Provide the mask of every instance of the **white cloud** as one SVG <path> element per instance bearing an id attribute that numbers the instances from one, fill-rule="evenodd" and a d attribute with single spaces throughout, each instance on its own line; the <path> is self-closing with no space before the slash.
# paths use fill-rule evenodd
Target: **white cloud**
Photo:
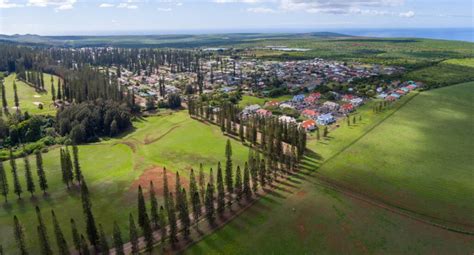
<path id="1" fill-rule="evenodd" d="M 128 3 L 119 3 L 121 4 L 117 5 L 117 8 L 122 8 L 133 9 L 137 9 L 138 7 L 137 5 L 133 5 Z"/>
<path id="2" fill-rule="evenodd" d="M 259 13 L 264 14 L 277 13 L 277 11 L 273 9 L 264 7 L 258 7 L 254 8 L 249 8 L 248 7 L 247 12 Z"/>
<path id="3" fill-rule="evenodd" d="M 23 5 L 22 4 L 12 3 L 8 0 L 0 0 L 0 9 L 5 8 L 12 8 L 23 7 Z"/>
<path id="4" fill-rule="evenodd" d="M 114 7 L 114 5 L 112 4 L 107 3 L 103 3 L 98 6 L 101 8 L 107 8 Z"/>
<path id="5" fill-rule="evenodd" d="M 264 1 L 266 0 L 214 0 L 215 3 L 246 3 L 253 4 L 257 3 L 266 2 Z M 267 2 L 274 2 L 272 1 L 266 1 Z"/>
<path id="6" fill-rule="evenodd" d="M 55 7 L 55 11 L 65 10 L 69 10 L 74 8 L 74 4 L 78 1 L 76 0 L 28 0 L 27 6 L 42 7 L 54 6 Z"/>
<path id="7" fill-rule="evenodd" d="M 403 12 L 399 14 L 400 17 L 411 18 L 415 16 L 415 12 L 413 11 L 406 11 L 408 12 Z"/>
<path id="8" fill-rule="evenodd" d="M 280 0 L 280 9 L 287 11 L 305 11 L 311 13 L 321 13 L 340 14 L 344 14 L 351 13 L 351 10 L 360 10 L 377 8 L 391 6 L 397 6 L 403 4 L 404 0 L 334 0 L 330 1 L 326 0 Z"/>

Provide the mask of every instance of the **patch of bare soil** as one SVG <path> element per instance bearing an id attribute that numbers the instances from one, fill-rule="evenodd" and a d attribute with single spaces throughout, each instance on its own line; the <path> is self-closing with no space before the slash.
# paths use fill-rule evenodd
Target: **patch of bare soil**
<path id="1" fill-rule="evenodd" d="M 163 168 L 155 166 L 148 169 L 143 172 L 138 179 L 133 182 L 129 189 L 130 192 L 136 192 L 139 186 L 141 186 L 145 196 L 149 196 L 150 188 L 150 181 L 153 181 L 155 193 L 159 196 L 163 196 Z M 168 170 L 167 169 L 166 174 L 168 182 L 169 191 L 174 193 L 176 185 L 176 174 Z M 181 176 L 180 177 L 181 186 L 187 188 L 189 185 L 189 181 Z"/>

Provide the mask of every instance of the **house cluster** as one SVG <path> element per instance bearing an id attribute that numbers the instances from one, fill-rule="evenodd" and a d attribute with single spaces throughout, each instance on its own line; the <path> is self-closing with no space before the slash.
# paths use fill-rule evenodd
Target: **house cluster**
<path id="1" fill-rule="evenodd" d="M 278 116 L 279 120 L 283 122 L 293 123 L 297 123 L 308 131 L 311 131 L 315 129 L 317 125 L 329 125 L 335 122 L 339 118 L 344 117 L 351 112 L 364 103 L 364 99 L 350 94 L 344 95 L 338 95 L 338 101 L 331 101 L 323 100 L 319 91 L 314 93 L 296 95 L 290 100 L 279 102 L 274 100 L 266 102 L 263 107 L 256 104 L 245 107 L 242 112 L 243 118 L 253 114 L 260 116 L 272 116 L 274 112 L 280 112 L 285 109 L 292 109 L 298 112 L 300 117 L 297 119 L 296 118 L 284 115 Z"/>
<path id="2" fill-rule="evenodd" d="M 410 92 L 423 86 L 421 85 L 424 85 L 419 82 L 409 81 L 405 82 L 395 81 L 385 88 L 381 87 L 377 87 L 377 97 L 384 100 L 389 101 L 394 101 L 399 99 Z"/>

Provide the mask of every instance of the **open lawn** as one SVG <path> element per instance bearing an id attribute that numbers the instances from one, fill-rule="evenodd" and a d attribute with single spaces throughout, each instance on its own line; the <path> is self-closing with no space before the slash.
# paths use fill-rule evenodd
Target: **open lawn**
<path id="1" fill-rule="evenodd" d="M 39 93 L 31 86 L 23 82 L 16 79 L 16 74 L 11 74 L 5 78 L 4 82 L 9 110 L 11 113 L 15 111 L 14 104 L 14 95 L 13 82 L 14 80 L 17 86 L 17 92 L 19 99 L 20 110 L 23 112 L 27 111 L 31 114 L 55 114 L 56 111 L 52 102 L 52 98 L 50 93 L 51 85 L 51 75 L 47 74 L 44 74 L 44 80 L 46 92 Z M 37 103 L 42 103 L 44 107 L 42 110 L 38 108 Z M 54 75 L 54 83 L 57 87 L 57 82 L 58 77 Z"/>
<path id="2" fill-rule="evenodd" d="M 96 221 L 102 224 L 111 237 L 113 221 L 117 221 L 122 229 L 125 240 L 128 240 L 128 213 L 133 212 L 136 216 L 136 201 L 138 185 L 142 184 L 147 192 L 149 180 L 154 180 L 159 196 L 161 196 L 162 180 L 162 167 L 166 167 L 169 171 L 169 178 L 170 186 L 174 187 L 174 176 L 176 171 L 180 172 L 182 183 L 188 183 L 189 168 L 198 169 L 201 161 L 204 165 L 205 173 L 209 173 L 210 166 L 216 169 L 218 160 L 224 162 L 226 138 L 217 126 L 204 124 L 188 117 L 186 110 L 162 116 L 151 117 L 134 122 L 135 130 L 118 138 L 94 144 L 79 146 L 82 170 L 89 187 Z M 75 189 L 68 192 L 65 186 L 61 181 L 59 158 L 59 150 L 56 148 L 44 154 L 44 164 L 50 186 L 48 198 L 43 198 L 38 192 L 36 199 L 30 200 L 29 195 L 25 193 L 21 201 L 17 201 L 12 191 L 9 197 L 9 204 L 0 207 L 0 244 L 3 244 L 6 254 L 17 254 L 18 250 L 13 237 L 13 215 L 17 215 L 25 226 L 28 243 L 28 248 L 32 251 L 38 249 L 38 240 L 36 232 L 36 217 L 34 211 L 35 205 L 39 205 L 46 220 L 51 240 L 53 243 L 53 234 L 51 226 L 50 210 L 55 209 L 68 242 L 72 245 L 70 231 L 69 220 L 72 216 L 78 224 L 81 232 L 85 232 L 79 192 Z M 238 142 L 232 141 L 234 165 L 242 165 L 247 157 L 248 150 Z M 25 190 L 23 159 L 18 158 L 17 163 L 19 171 L 20 180 Z M 10 180 L 10 190 L 12 185 L 9 162 L 3 162 Z M 31 167 L 35 170 L 34 157 L 30 157 Z M 163 200 L 159 199 L 160 205 Z M 36 181 L 36 171 L 34 175 Z"/>
<path id="3" fill-rule="evenodd" d="M 289 100 L 294 96 L 290 95 L 285 95 L 273 98 L 269 97 L 258 97 L 246 95 L 244 95 L 243 94 L 242 99 L 239 103 L 240 108 L 241 107 L 244 107 L 250 105 L 257 104 L 261 106 L 263 106 L 266 102 L 274 100 L 277 101 L 284 101 Z"/>
<path id="4" fill-rule="evenodd" d="M 474 130 L 472 115 L 472 103 L 474 92 L 474 83 L 472 82 L 422 93 L 394 115 L 356 143 L 328 162 L 318 172 L 351 189 L 359 191 L 396 206 L 424 215 L 430 216 L 459 227 L 474 228 L 474 191 L 472 170 L 474 161 L 472 157 Z"/>
<path id="5" fill-rule="evenodd" d="M 342 121 L 341 127 L 330 131 L 328 138 L 316 141 L 314 134 L 307 143 L 311 151 L 303 162 L 301 173 L 282 183 L 276 191 L 258 201 L 254 206 L 227 225 L 187 249 L 187 254 L 400 254 L 465 254 L 474 251 L 474 237 L 442 229 L 419 221 L 394 211 L 383 209 L 383 205 L 350 192 L 340 193 L 319 178 L 320 173 L 332 178 L 341 178 L 349 188 L 364 188 L 376 193 L 390 196 L 391 183 L 396 183 L 396 187 L 408 188 L 402 199 L 409 203 L 415 199 L 419 201 L 427 198 L 432 205 L 426 208 L 427 203 L 423 201 L 417 209 L 429 209 L 429 213 L 448 211 L 441 206 L 461 210 L 451 218 L 472 216 L 472 184 L 472 176 L 465 164 L 469 162 L 466 156 L 471 151 L 472 123 L 464 123 L 464 130 L 459 122 L 469 120 L 467 98 L 472 97 L 472 83 L 423 93 L 412 93 L 397 102 L 391 109 L 379 114 L 372 113 L 372 102 L 360 108 L 357 113 L 363 116 L 362 121 L 349 127 Z M 419 134 L 426 130 L 433 140 L 430 144 L 427 136 Z M 462 143 L 463 153 L 456 147 L 451 147 L 456 143 Z M 439 154 L 444 149 L 456 150 L 458 154 L 453 151 Z M 444 199 L 454 194 L 450 204 Z M 451 164 L 462 171 L 445 166 Z M 377 144 L 365 144 L 366 139 Z M 419 161 L 413 161 L 414 156 L 420 156 Z M 450 120 L 455 127 L 447 127 Z M 445 147 L 438 143 L 452 144 Z M 408 138 L 409 134 L 420 136 Z M 422 115 L 425 110 L 430 116 Z M 410 132 L 405 129 L 421 130 Z M 448 162 L 440 163 L 441 159 Z M 453 104 L 458 100 L 460 104 Z"/>

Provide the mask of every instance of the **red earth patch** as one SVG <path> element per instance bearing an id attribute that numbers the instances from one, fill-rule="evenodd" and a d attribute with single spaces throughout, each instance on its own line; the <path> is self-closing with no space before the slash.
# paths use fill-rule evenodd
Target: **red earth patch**
<path id="1" fill-rule="evenodd" d="M 163 196 L 163 168 L 155 166 L 146 170 L 142 173 L 138 179 L 133 182 L 128 191 L 134 192 L 138 189 L 138 185 L 142 187 L 145 196 L 149 196 L 150 188 L 150 181 L 153 181 L 155 193 L 159 196 Z M 167 169 L 166 174 L 167 178 L 169 191 L 175 193 L 176 181 L 176 174 L 168 170 Z M 184 178 L 180 174 L 180 180 L 182 187 L 188 188 L 189 184 L 188 180 Z"/>

